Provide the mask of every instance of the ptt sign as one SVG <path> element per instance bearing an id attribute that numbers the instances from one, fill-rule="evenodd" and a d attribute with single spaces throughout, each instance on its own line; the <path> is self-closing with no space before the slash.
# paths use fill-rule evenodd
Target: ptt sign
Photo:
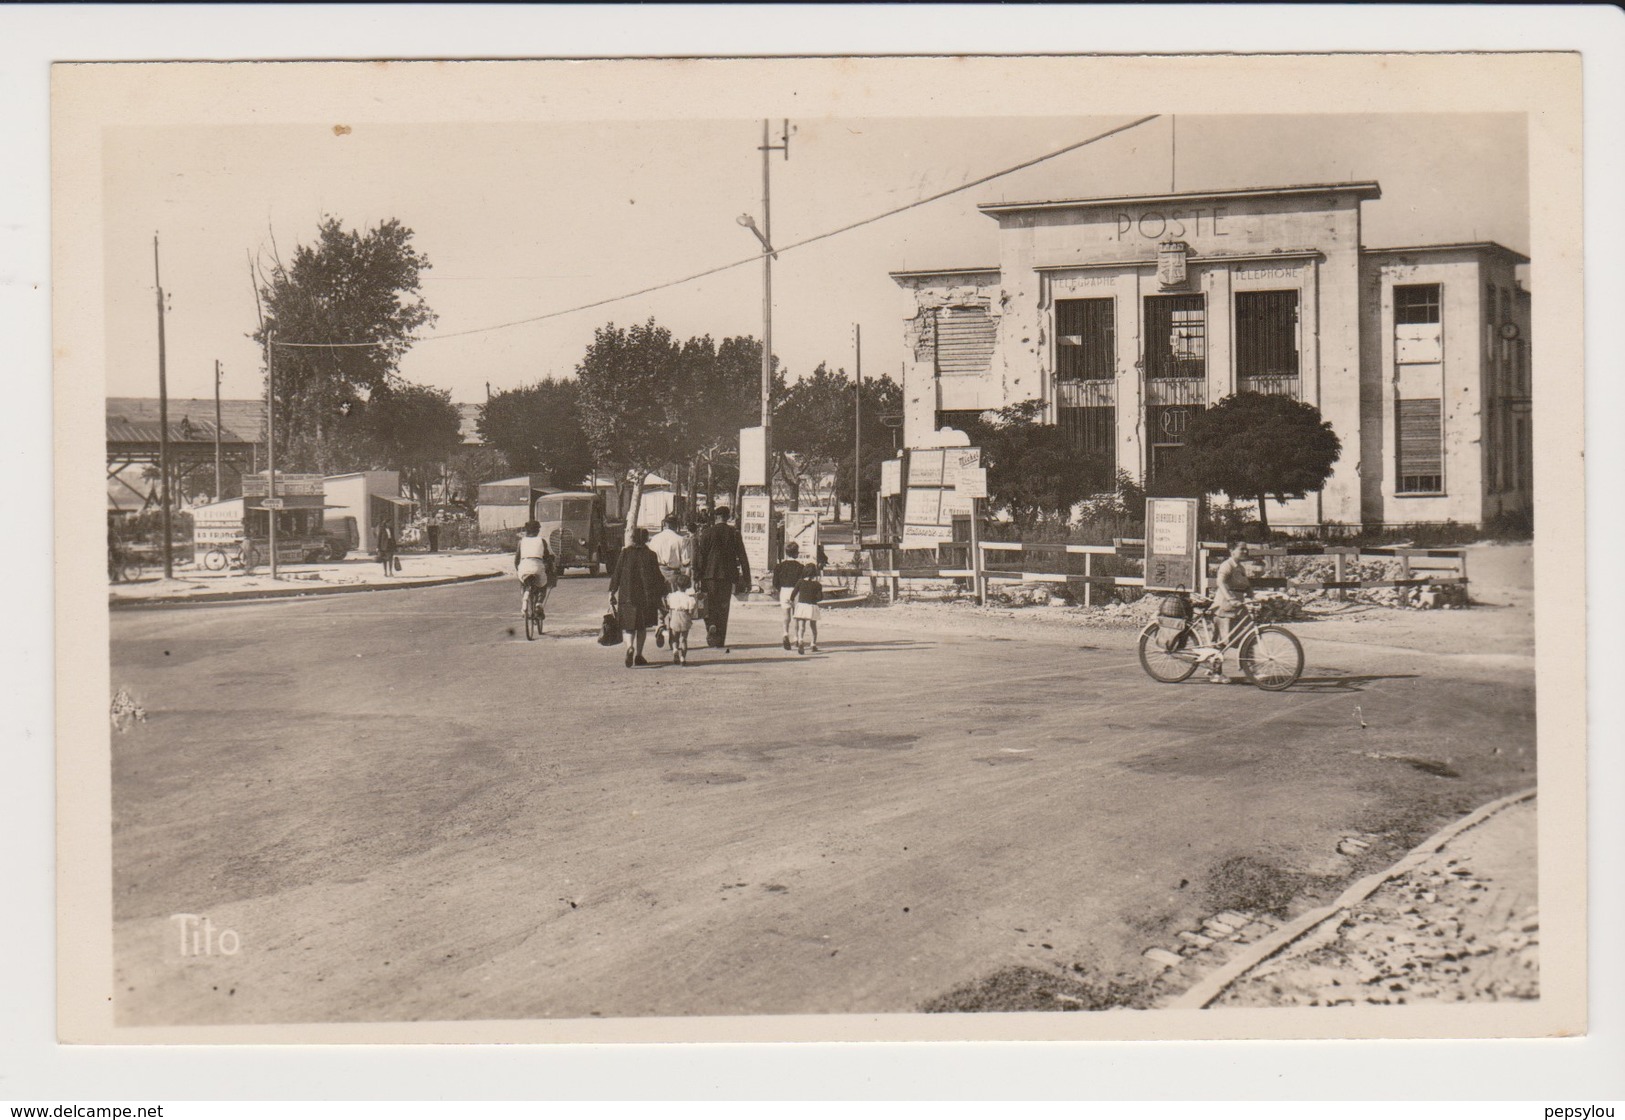
<path id="1" fill-rule="evenodd" d="M 1197 207 L 1166 210 L 1118 211 L 1115 216 L 1117 241 L 1139 238 L 1158 242 L 1170 238 L 1211 236 L 1218 237 L 1229 236 L 1229 231 L 1223 228 L 1226 215 L 1226 207 Z"/>

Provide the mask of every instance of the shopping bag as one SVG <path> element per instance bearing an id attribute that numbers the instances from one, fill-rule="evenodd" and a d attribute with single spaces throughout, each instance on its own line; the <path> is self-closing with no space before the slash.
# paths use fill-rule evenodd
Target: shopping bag
<path id="1" fill-rule="evenodd" d="M 623 637 L 622 630 L 615 613 L 605 613 L 602 620 L 600 634 L 598 640 L 600 645 L 608 647 L 619 644 Z"/>

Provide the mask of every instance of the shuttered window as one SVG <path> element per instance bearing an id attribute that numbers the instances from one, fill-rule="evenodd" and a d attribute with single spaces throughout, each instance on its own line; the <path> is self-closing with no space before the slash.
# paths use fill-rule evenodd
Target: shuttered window
<path id="1" fill-rule="evenodd" d="M 1059 380 L 1093 380 L 1113 378 L 1115 373 L 1114 300 L 1109 298 L 1057 300 L 1055 306 L 1055 320 L 1057 375 Z"/>
<path id="2" fill-rule="evenodd" d="M 1438 493 L 1443 491 L 1442 462 L 1442 419 L 1441 400 L 1432 399 L 1397 400 L 1398 489 L 1399 493 Z"/>
<path id="3" fill-rule="evenodd" d="M 995 343 L 994 321 L 987 310 L 982 308 L 938 308 L 936 319 L 936 369 L 940 375 L 981 374 L 989 371 Z"/>
<path id="4" fill-rule="evenodd" d="M 1243 378 L 1276 377 L 1296 377 L 1299 373 L 1299 353 L 1297 331 L 1299 293 L 1295 290 L 1238 292 L 1235 297 L 1236 350 L 1237 374 Z"/>

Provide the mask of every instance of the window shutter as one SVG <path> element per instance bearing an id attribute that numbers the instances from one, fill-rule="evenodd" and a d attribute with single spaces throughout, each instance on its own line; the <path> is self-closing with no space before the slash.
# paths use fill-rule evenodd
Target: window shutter
<path id="1" fill-rule="evenodd" d="M 1442 412 L 1440 399 L 1397 400 L 1399 490 L 1404 491 L 1432 491 L 1442 489 Z"/>
<path id="2" fill-rule="evenodd" d="M 985 373 L 990 370 L 995 341 L 994 323 L 991 315 L 982 308 L 940 308 L 937 314 L 937 372 L 944 375 Z"/>

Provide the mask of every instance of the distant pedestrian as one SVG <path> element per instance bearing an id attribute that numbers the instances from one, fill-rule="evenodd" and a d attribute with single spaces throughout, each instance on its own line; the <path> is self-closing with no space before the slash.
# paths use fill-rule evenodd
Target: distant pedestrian
<path id="1" fill-rule="evenodd" d="M 429 551 L 436 554 L 439 550 L 440 520 L 438 512 L 429 518 L 426 529 L 427 534 Z"/>
<path id="2" fill-rule="evenodd" d="M 621 551 L 609 587 L 609 601 L 625 636 L 625 664 L 627 668 L 648 664 L 643 654 L 648 629 L 658 623 L 663 600 L 668 590 L 655 555 L 648 547 L 649 532 L 642 528 L 634 528 L 631 543 Z"/>
<path id="3" fill-rule="evenodd" d="M 804 566 L 799 559 L 799 545 L 793 541 L 785 544 L 785 557 L 773 568 L 772 585 L 780 603 L 783 626 L 782 648 L 787 651 L 791 649 L 792 620 L 795 588 L 804 573 Z"/>
<path id="4" fill-rule="evenodd" d="M 698 601 L 691 588 L 691 579 L 683 572 L 676 576 L 672 590 L 665 595 L 666 623 L 669 630 L 673 663 L 686 666 L 689 644 L 689 634 L 698 609 Z"/>
<path id="5" fill-rule="evenodd" d="M 390 526 L 386 523 L 380 525 L 377 531 L 377 555 L 382 564 L 384 575 L 388 576 L 392 575 L 396 549 L 395 538 Z"/>
<path id="6" fill-rule="evenodd" d="M 810 630 L 811 650 L 818 653 L 818 622 L 823 591 L 819 568 L 815 565 L 806 565 L 801 578 L 795 585 L 793 593 L 793 609 L 797 632 L 796 641 L 798 654 L 805 654 Z"/>
<path id="7" fill-rule="evenodd" d="M 751 582 L 749 564 L 739 530 L 730 524 L 731 512 L 725 505 L 715 510 L 713 523 L 702 532 L 695 549 L 694 570 L 706 604 L 707 646 L 729 651 L 727 636 L 732 594 L 747 591 Z"/>

